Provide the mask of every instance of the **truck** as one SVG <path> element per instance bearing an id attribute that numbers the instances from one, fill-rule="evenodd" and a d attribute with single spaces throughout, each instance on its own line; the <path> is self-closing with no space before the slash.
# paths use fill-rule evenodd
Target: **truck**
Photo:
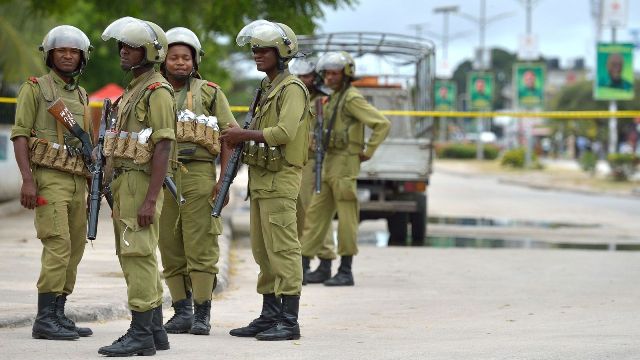
<path id="1" fill-rule="evenodd" d="M 412 115 L 404 111 L 424 111 L 433 109 L 433 84 L 435 76 L 435 45 L 429 40 L 405 35 L 370 32 L 339 32 L 298 37 L 299 47 L 308 56 L 321 56 L 324 52 L 347 51 L 356 61 L 356 79 L 353 83 L 368 101 L 381 111 L 393 110 L 386 115 L 392 123 L 389 135 L 378 148 L 371 159 L 362 163 L 357 182 L 361 221 L 372 219 L 386 219 L 389 233 L 389 245 L 422 244 L 427 234 L 427 191 L 432 170 L 434 137 L 434 118 Z M 372 66 L 367 66 L 367 73 L 359 72 L 358 60 L 366 57 L 369 64 L 384 61 L 403 69 L 409 73 L 384 73 L 382 69 L 371 71 Z"/>

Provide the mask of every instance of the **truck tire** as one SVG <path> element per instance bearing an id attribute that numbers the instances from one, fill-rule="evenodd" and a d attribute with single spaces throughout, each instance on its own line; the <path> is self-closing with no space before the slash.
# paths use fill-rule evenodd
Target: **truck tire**
<path id="1" fill-rule="evenodd" d="M 407 213 L 394 213 L 387 218 L 387 222 L 389 234 L 390 234 L 389 238 L 388 245 L 393 246 L 405 246 L 407 241 L 409 217 Z"/>
<path id="2" fill-rule="evenodd" d="M 427 231 L 427 199 L 426 194 L 420 193 L 415 195 L 415 199 L 417 207 L 417 212 L 409 214 L 409 219 L 411 223 L 411 238 L 413 246 L 419 246 L 423 245 L 426 237 Z"/>

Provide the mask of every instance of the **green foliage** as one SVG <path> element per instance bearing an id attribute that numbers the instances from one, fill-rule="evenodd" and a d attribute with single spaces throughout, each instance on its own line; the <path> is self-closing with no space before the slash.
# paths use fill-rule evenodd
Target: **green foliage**
<path id="1" fill-rule="evenodd" d="M 593 99 L 593 82 L 585 80 L 564 88 L 550 101 L 551 109 L 557 111 L 578 111 L 595 110 L 608 111 L 609 101 L 598 101 Z M 607 141 L 609 132 L 606 119 L 582 119 L 578 121 L 554 120 L 548 121 L 553 133 L 560 132 L 564 134 L 572 134 L 578 136 L 583 136 L 592 140 Z M 637 110 L 640 106 L 640 97 L 636 96 L 633 100 L 627 101 L 617 101 L 618 110 Z M 618 119 L 618 125 L 621 130 L 627 129 L 634 126 L 633 119 Z M 635 88 L 636 94 L 640 93 L 640 81 L 635 81 Z"/>
<path id="2" fill-rule="evenodd" d="M 476 144 L 470 143 L 449 143 L 447 144 L 436 146 L 436 153 L 439 158 L 460 159 L 475 159 L 477 150 Z M 483 147 L 484 159 L 493 160 L 498 157 L 499 149 L 496 145 L 486 144 Z"/>
<path id="3" fill-rule="evenodd" d="M 24 12 L 31 15 L 30 20 L 17 22 L 22 30 L 26 24 L 39 23 L 52 25 L 67 24 L 78 27 L 86 33 L 95 49 L 81 81 L 88 91 L 94 91 L 112 81 L 124 86 L 128 81 L 119 67 L 118 54 L 115 41 L 104 42 L 100 37 L 107 25 L 118 18 L 125 16 L 131 16 L 155 22 L 165 30 L 178 26 L 183 26 L 191 29 L 198 35 L 206 53 L 199 70 L 204 78 L 218 83 L 226 92 L 238 76 L 229 75 L 230 56 L 234 51 L 249 54 L 248 48 L 240 48 L 235 45 L 235 36 L 243 26 L 253 20 L 261 18 L 286 23 L 298 34 L 312 33 L 316 29 L 318 22 L 324 15 L 323 7 L 337 8 L 343 6 L 351 6 L 357 0 L 258 0 L 190 1 L 173 2 L 161 1 L 113 1 L 109 2 L 92 0 L 52 0 L 48 1 L 32 0 L 27 1 L 11 0 L 1 0 L 0 5 L 0 41 L 5 32 L 1 26 L 4 14 L 11 14 L 4 11 L 4 8 L 27 8 Z M 1 69 L 4 74 L 14 73 L 13 69 L 20 64 L 28 63 L 27 59 L 17 62 L 13 58 L 8 69 Z M 48 29 L 31 32 L 39 40 L 28 45 L 36 47 Z M 0 62 L 4 53 L 10 53 L 13 47 L 9 46 L 9 51 L 0 51 Z M 38 56 L 31 59 L 41 63 Z M 33 74 L 33 69 L 28 74 L 20 78 Z M 5 46 L 3 41 L 0 46 Z"/>
<path id="4" fill-rule="evenodd" d="M 520 147 L 506 151 L 503 155 L 501 161 L 502 166 L 517 168 L 525 168 L 525 161 L 526 153 L 525 148 Z M 537 156 L 532 152 L 532 168 L 541 168 L 541 166 L 538 162 Z"/>
<path id="5" fill-rule="evenodd" d="M 635 174 L 637 166 L 639 161 L 638 157 L 634 154 L 626 154 L 614 153 L 608 155 L 607 159 L 609 163 L 611 170 L 611 175 L 614 180 L 619 181 L 626 181 Z"/>
<path id="6" fill-rule="evenodd" d="M 16 95 L 7 92 L 7 84 L 24 82 L 29 76 L 41 74 L 45 71 L 45 67 L 40 57 L 38 46 L 41 42 L 48 26 L 52 24 L 45 19 L 41 21 L 32 21 L 34 15 L 23 2 L 14 1 L 0 3 L 0 73 L 2 77 L 2 84 L 0 88 L 0 94 L 7 96 L 12 96 Z"/>
<path id="7" fill-rule="evenodd" d="M 580 166 L 583 171 L 588 172 L 593 175 L 595 172 L 598 159 L 596 154 L 590 151 L 585 151 L 580 157 L 579 162 Z"/>

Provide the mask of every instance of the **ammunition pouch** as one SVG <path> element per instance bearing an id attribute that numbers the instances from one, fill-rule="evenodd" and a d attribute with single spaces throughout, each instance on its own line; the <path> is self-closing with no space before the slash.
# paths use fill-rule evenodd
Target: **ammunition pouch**
<path id="1" fill-rule="evenodd" d="M 149 162 L 153 154 L 153 146 L 150 142 L 142 143 L 138 142 L 136 133 L 121 132 L 107 131 L 105 135 L 103 151 L 105 157 L 110 158 L 108 157 L 122 158 L 132 160 L 135 164 L 142 165 Z"/>
<path id="2" fill-rule="evenodd" d="M 285 160 L 280 146 L 275 146 L 269 147 L 262 143 L 257 144 L 254 142 L 246 142 L 243 147 L 242 162 L 250 166 L 255 166 L 274 172 L 280 171 L 283 167 Z"/>
<path id="3" fill-rule="evenodd" d="M 89 177 L 90 175 L 83 158 L 80 150 L 63 145 L 47 141 L 46 139 L 31 137 L 28 144 L 31 164 L 54 169 L 71 174 Z"/>
<path id="4" fill-rule="evenodd" d="M 194 143 L 203 147 L 211 154 L 215 156 L 219 154 L 221 150 L 221 146 L 219 138 L 220 134 L 216 128 L 206 125 L 205 123 L 194 120 L 195 121 L 177 121 L 176 138 L 177 142 L 189 142 Z"/>

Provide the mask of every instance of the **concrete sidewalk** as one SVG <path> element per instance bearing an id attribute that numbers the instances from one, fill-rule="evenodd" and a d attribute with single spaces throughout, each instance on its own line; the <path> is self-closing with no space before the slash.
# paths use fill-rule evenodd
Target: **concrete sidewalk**
<path id="1" fill-rule="evenodd" d="M 3 255 L 3 259 L 0 263 L 0 271 L 3 275 L 0 279 L 0 327 L 28 326 L 32 324 L 37 308 L 37 293 L 36 284 L 40 269 L 40 258 L 42 247 L 40 240 L 36 238 L 32 211 L 17 208 L 15 202 L 3 206 L 0 212 L 4 211 L 12 215 L 0 216 L 0 251 Z M 87 244 L 83 258 L 79 267 L 77 281 L 74 292 L 68 299 L 66 312 L 69 317 L 79 322 L 112 320 L 125 318 L 130 315 L 127 303 L 126 285 L 115 252 L 113 228 L 108 207 L 105 202 L 102 207 L 98 228 L 99 232 L 96 240 Z M 219 237 L 220 253 L 218 281 L 215 293 L 220 293 L 228 286 L 229 268 L 230 227 L 226 224 L 223 235 Z M 165 307 L 170 305 L 169 291 L 163 282 Z M 161 256 L 158 251 L 158 262 Z"/>

